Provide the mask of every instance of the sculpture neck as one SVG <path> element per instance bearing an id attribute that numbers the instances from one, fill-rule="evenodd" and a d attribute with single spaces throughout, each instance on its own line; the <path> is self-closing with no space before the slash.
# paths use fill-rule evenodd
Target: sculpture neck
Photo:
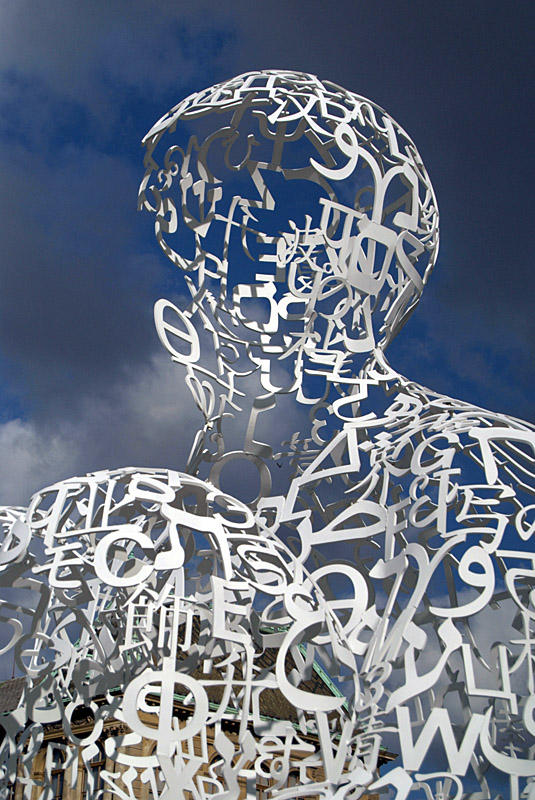
<path id="1" fill-rule="evenodd" d="M 371 427 L 376 419 L 382 418 L 386 409 L 394 403 L 398 394 L 406 389 L 407 381 L 390 366 L 382 350 L 377 350 L 372 353 L 345 360 L 337 373 L 325 373 L 321 375 L 325 385 L 322 397 L 309 406 L 309 422 L 307 430 L 307 438 L 301 440 L 302 446 L 307 448 L 302 454 L 305 461 L 310 461 L 310 448 L 317 450 L 327 445 L 340 430 L 358 420 L 362 421 L 369 418 Z M 296 441 L 287 455 L 294 455 L 295 463 Z M 306 395 L 306 390 L 301 389 L 301 403 Z"/>
<path id="2" fill-rule="evenodd" d="M 237 403 L 224 405 L 218 415 L 207 422 L 197 435 L 188 464 L 188 472 L 211 480 L 240 498 L 240 482 L 249 490 L 251 485 L 260 480 L 262 492 L 266 492 L 269 484 L 269 494 L 284 494 L 290 482 L 304 467 L 345 425 L 356 419 L 369 416 L 371 421 L 382 416 L 385 409 L 392 404 L 406 382 L 388 363 L 382 351 L 378 350 L 359 358 L 347 357 L 328 369 L 318 360 L 302 365 L 304 380 L 290 390 L 269 393 L 260 374 L 255 381 L 249 376 L 238 383 L 237 388 L 244 393 Z"/>

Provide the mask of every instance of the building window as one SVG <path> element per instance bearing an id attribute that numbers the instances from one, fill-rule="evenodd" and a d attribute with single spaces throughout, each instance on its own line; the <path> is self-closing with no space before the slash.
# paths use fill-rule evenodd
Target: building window
<path id="1" fill-rule="evenodd" d="M 265 800 L 267 798 L 272 796 L 271 791 L 272 782 L 271 780 L 260 775 L 257 775 L 256 784 L 256 800 Z M 286 787 L 282 788 L 288 788 L 300 785 L 300 773 L 298 769 L 293 769 L 289 771 Z M 315 794 L 313 800 L 317 799 Z"/>
<path id="2" fill-rule="evenodd" d="M 52 756 L 53 758 L 53 763 L 50 775 L 51 775 L 51 780 L 52 800 L 61 800 L 63 796 L 65 773 L 65 755 L 64 751 L 58 748 L 54 748 Z"/>
<path id="3" fill-rule="evenodd" d="M 288 775 L 287 787 L 296 787 L 300 785 L 300 774 L 298 769 L 291 769 Z"/>
<path id="4" fill-rule="evenodd" d="M 154 769 L 152 779 L 149 785 L 148 800 L 155 800 L 160 797 L 165 788 L 166 783 L 160 766 Z M 157 746 L 156 743 L 151 751 L 151 755 L 155 755 Z M 156 794 L 153 793 L 155 788 Z"/>
<path id="5" fill-rule="evenodd" d="M 91 760 L 83 770 L 82 789 L 82 800 L 91 800 L 96 797 L 98 792 L 104 788 L 102 775 L 102 771 L 105 767 L 106 758 L 103 750 L 100 744 L 98 746 L 98 752 Z M 88 775 L 88 771 L 92 776 L 92 791 Z"/>
<path id="6" fill-rule="evenodd" d="M 257 774 L 256 785 L 256 800 L 264 800 L 269 795 L 267 794 L 270 783 L 269 779 Z"/>

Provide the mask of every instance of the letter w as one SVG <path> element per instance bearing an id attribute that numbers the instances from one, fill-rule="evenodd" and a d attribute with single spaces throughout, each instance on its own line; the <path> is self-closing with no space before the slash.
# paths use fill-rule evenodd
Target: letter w
<path id="1" fill-rule="evenodd" d="M 460 747 L 457 746 L 451 722 L 447 710 L 443 708 L 433 708 L 416 742 L 413 741 L 409 708 L 401 706 L 396 709 L 404 769 L 415 770 L 419 769 L 435 735 L 439 731 L 441 736 L 451 772 L 458 775 L 465 775 L 481 730 L 485 721 L 484 715 L 474 713 L 465 731 Z"/>

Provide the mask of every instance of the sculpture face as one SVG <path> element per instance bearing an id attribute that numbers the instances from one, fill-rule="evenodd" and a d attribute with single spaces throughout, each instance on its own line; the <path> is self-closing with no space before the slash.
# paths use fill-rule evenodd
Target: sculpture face
<path id="1" fill-rule="evenodd" d="M 365 99 L 309 75 L 276 71 L 249 73 L 189 97 L 160 120 L 146 136 L 146 172 L 140 188 L 140 206 L 154 212 L 156 236 L 166 255 L 185 272 L 191 293 L 198 298 L 210 291 L 221 325 L 240 326 L 240 337 L 267 357 L 287 358 L 302 352 L 371 352 L 375 347 L 387 345 L 418 300 L 436 258 L 438 243 L 438 215 L 432 187 L 414 144 L 386 113 Z"/>

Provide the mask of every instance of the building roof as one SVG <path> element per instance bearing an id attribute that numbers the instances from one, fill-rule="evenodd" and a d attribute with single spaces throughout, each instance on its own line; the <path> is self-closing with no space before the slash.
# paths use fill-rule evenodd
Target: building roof
<path id="1" fill-rule="evenodd" d="M 297 721 L 297 711 L 278 689 L 265 689 L 260 695 L 260 712 L 262 716 L 278 719 L 286 719 L 293 722 Z M 23 677 L 19 677 L 0 683 L 0 713 L 5 713 L 15 710 L 20 703 L 26 679 Z M 338 693 L 332 690 L 324 680 L 318 671 L 314 669 L 309 680 L 302 683 L 301 688 L 312 693 L 326 695 Z M 257 662 L 257 666 L 269 670 L 275 663 L 277 651 L 269 647 L 260 657 Z M 207 675 L 200 669 L 195 670 L 193 677 L 210 679 L 215 680 L 224 678 L 224 672 L 214 667 L 211 674 Z M 223 686 L 209 688 L 208 694 L 211 701 L 217 703 L 223 698 Z M 286 672 L 291 672 L 295 667 L 292 657 L 288 654 L 286 658 Z M 242 671 L 238 669 L 238 674 Z"/>
<path id="2" fill-rule="evenodd" d="M 259 708 L 261 716 L 280 720 L 287 720 L 295 724 L 298 720 L 298 713 L 296 709 L 278 688 L 266 689 L 261 692 L 259 700 Z M 193 678 L 206 679 L 220 683 L 209 687 L 207 691 L 209 701 L 217 707 L 223 698 L 226 671 L 220 668 L 218 662 L 226 662 L 226 657 L 213 660 L 210 674 L 206 674 L 200 664 L 193 672 Z M 308 678 L 300 682 L 300 688 L 312 694 L 343 696 L 327 675 L 315 661 Z M 16 709 L 21 699 L 26 678 L 20 677 L 0 683 L 0 713 L 5 713 Z M 272 673 L 274 668 L 278 653 L 277 648 L 269 647 L 255 654 L 255 673 L 259 675 Z M 198 616 L 193 617 L 192 644 L 198 644 L 201 626 Z M 288 675 L 298 667 L 289 651 L 285 660 L 285 671 Z M 241 665 L 238 660 L 234 666 L 234 675 L 237 680 L 243 680 Z M 188 658 L 188 653 L 179 650 L 178 657 L 179 662 Z M 232 709 L 232 703 L 228 710 L 230 714 L 237 713 L 238 709 Z M 183 624 L 178 633 L 182 632 Z"/>

